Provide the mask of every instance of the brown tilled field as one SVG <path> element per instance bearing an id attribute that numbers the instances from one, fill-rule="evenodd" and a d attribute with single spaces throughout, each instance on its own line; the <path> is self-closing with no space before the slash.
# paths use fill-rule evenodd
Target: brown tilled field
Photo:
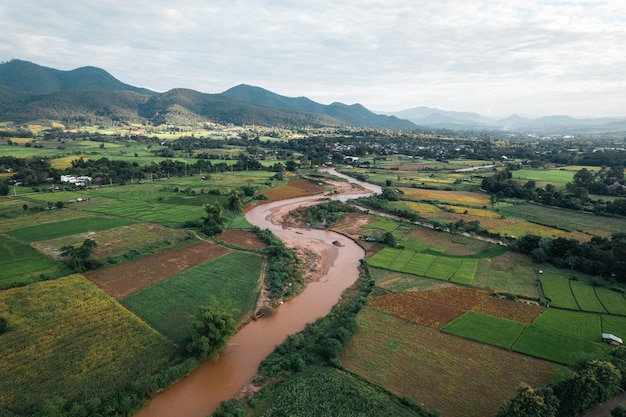
<path id="1" fill-rule="evenodd" d="M 489 292 L 466 287 L 452 286 L 453 287 L 440 288 L 427 291 L 398 293 L 389 294 L 374 299 L 370 302 L 370 306 L 399 318 L 407 320 L 436 329 L 440 328 L 444 325 L 470 310 L 527 324 L 531 324 L 545 309 L 541 307 L 492 297 Z"/>
<path id="2" fill-rule="evenodd" d="M 202 240 L 193 244 L 164 253 L 110 268 L 86 273 L 85 276 L 114 298 L 121 298 L 155 283 L 171 277 L 189 268 L 230 252 L 228 248 L 206 241 Z"/>
<path id="3" fill-rule="evenodd" d="M 321 193 L 324 189 L 323 187 L 302 179 L 292 179 L 285 185 L 278 188 L 267 191 L 263 193 L 267 196 L 270 201 L 275 201 Z"/>
<path id="4" fill-rule="evenodd" d="M 217 236 L 216 235 L 216 239 L 223 242 L 242 248 L 251 250 L 258 249 L 262 249 L 266 247 L 266 244 L 261 241 L 255 233 L 247 231 L 237 230 L 229 230 Z"/>
<path id="5" fill-rule="evenodd" d="M 429 409 L 440 409 L 443 417 L 482 417 L 495 415 L 501 404 L 513 397 L 519 384 L 523 382 L 537 388 L 550 382 L 555 365 L 545 361 L 445 334 L 431 328 L 397 318 L 367 306 L 357 317 L 358 329 L 341 353 L 340 360 L 347 370 L 355 373 L 374 383 L 383 387 L 400 396 L 406 396 Z"/>

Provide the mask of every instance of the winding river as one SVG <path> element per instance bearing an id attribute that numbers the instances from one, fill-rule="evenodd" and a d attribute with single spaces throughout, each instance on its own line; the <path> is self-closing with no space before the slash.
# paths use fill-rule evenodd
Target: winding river
<path id="1" fill-rule="evenodd" d="M 229 345 L 221 352 L 218 360 L 206 360 L 189 375 L 152 399 L 135 417 L 205 417 L 214 411 L 221 402 L 234 396 L 256 373 L 260 362 L 291 334 L 302 330 L 306 324 L 326 315 L 338 300 L 343 290 L 357 280 L 359 260 L 364 256 L 363 249 L 350 239 L 340 234 L 323 230 L 303 230 L 283 227 L 271 221 L 273 213 L 312 203 L 321 196 L 315 195 L 270 203 L 258 206 L 246 213 L 247 220 L 258 227 L 270 229 L 276 236 L 299 247 L 309 248 L 314 247 L 334 262 L 317 282 L 310 283 L 301 294 L 278 307 L 272 317 L 250 322 L 239 330 L 229 341 Z M 380 187 L 353 179 L 330 169 L 328 173 L 358 184 L 366 190 L 360 195 L 368 195 L 372 192 L 380 193 Z M 332 198 L 344 200 L 360 196 L 353 194 L 338 194 Z"/>

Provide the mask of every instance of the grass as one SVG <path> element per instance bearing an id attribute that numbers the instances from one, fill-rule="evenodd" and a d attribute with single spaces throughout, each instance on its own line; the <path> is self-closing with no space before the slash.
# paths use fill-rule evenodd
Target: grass
<path id="1" fill-rule="evenodd" d="M 598 287 L 594 287 L 594 292 L 595 290 L 597 296 L 601 301 L 603 305 L 610 314 L 615 314 L 619 315 L 626 316 L 626 300 L 622 292 L 615 291 L 605 288 Z"/>
<path id="2" fill-rule="evenodd" d="M 610 353 L 610 348 L 590 340 L 583 339 L 567 334 L 537 326 L 528 326 L 513 347 L 513 350 L 522 353 L 558 363 L 566 365 L 571 365 L 578 361 L 583 355 L 606 354 Z"/>
<path id="3" fill-rule="evenodd" d="M 569 283 L 573 294 L 581 310 L 590 312 L 605 313 L 607 312 L 597 296 L 593 286 L 581 281 L 575 280 L 570 280 Z"/>
<path id="4" fill-rule="evenodd" d="M 511 171 L 513 179 L 541 181 L 543 183 L 549 183 L 558 186 L 565 186 L 566 183 L 573 181 L 573 178 L 576 172 L 570 170 L 552 169 L 547 170 L 525 169 L 522 169 Z"/>
<path id="5" fill-rule="evenodd" d="M 606 315 L 602 315 L 602 332 L 606 333 L 610 333 L 615 335 L 623 339 L 626 338 L 626 317 L 619 317 Z"/>
<path id="6" fill-rule="evenodd" d="M 58 272 L 59 264 L 29 245 L 20 242 L 9 236 L 3 236 L 0 240 L 0 289 L 10 287 L 19 284 L 38 280 L 34 277 L 39 274 L 54 274 Z"/>
<path id="7" fill-rule="evenodd" d="M 123 389 L 139 376 L 154 372 L 168 363 L 169 356 L 174 353 L 175 346 L 121 306 L 97 287 L 79 275 L 71 275 L 57 280 L 44 282 L 0 292 L 0 315 L 8 319 L 8 332 L 1 336 L 0 353 L 0 367 L 2 374 L 0 381 L 0 407 L 22 415 L 32 415 L 36 408 L 52 398 L 61 397 L 69 401 L 81 401 L 96 397 L 105 399 Z"/>
<path id="8" fill-rule="evenodd" d="M 508 349 L 511 348 L 514 343 L 524 330 L 526 326 L 522 323 L 491 316 L 471 311 L 468 312 L 451 322 L 443 326 L 441 330 L 447 333 L 483 343 Z"/>
<path id="9" fill-rule="evenodd" d="M 130 295 L 122 299 L 121 303 L 162 333 L 182 345 L 188 337 L 191 324 L 199 307 L 207 305 L 212 295 L 226 308 L 233 311 L 233 315 L 238 321 L 247 316 L 254 307 L 258 294 L 258 282 L 261 271 L 262 259 L 259 255 L 235 251 L 199 265 Z"/>
<path id="10" fill-rule="evenodd" d="M 597 314 L 584 313 L 558 309 L 554 308 L 549 308 L 535 320 L 533 326 L 552 331 L 570 335 L 591 341 L 599 341 L 602 328 L 601 323 L 601 316 Z"/>
<path id="11" fill-rule="evenodd" d="M 551 300 L 551 306 L 561 308 L 573 310 L 579 310 L 579 307 L 575 297 L 571 290 L 569 283 L 569 279 L 557 274 L 545 271 L 540 275 L 540 279 L 544 294 L 547 298 Z"/>

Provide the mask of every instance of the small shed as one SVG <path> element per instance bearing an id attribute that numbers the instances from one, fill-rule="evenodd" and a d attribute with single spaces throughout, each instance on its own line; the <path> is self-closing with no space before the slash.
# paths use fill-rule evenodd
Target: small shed
<path id="1" fill-rule="evenodd" d="M 623 343 L 622 339 L 612 334 L 606 333 L 602 333 L 602 337 L 603 341 L 614 346 L 619 346 L 623 344 Z"/>

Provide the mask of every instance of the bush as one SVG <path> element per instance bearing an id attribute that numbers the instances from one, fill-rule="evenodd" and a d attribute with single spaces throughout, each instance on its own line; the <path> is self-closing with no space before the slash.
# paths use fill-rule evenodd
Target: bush
<path id="1" fill-rule="evenodd" d="M 7 321 L 4 317 L 0 317 L 0 334 L 5 333 L 8 327 L 8 323 Z"/>

